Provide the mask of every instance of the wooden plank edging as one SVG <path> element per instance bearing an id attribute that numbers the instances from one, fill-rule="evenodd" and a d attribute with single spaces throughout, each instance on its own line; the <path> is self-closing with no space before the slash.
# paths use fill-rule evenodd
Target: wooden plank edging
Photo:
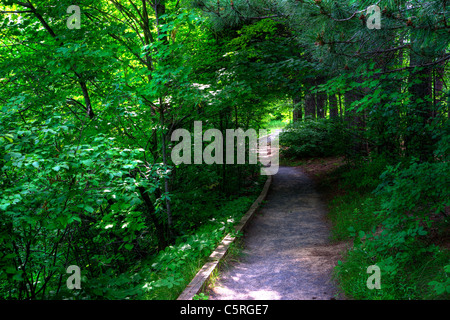
<path id="1" fill-rule="evenodd" d="M 208 258 L 208 260 L 181 294 L 176 300 L 192 300 L 194 296 L 200 292 L 203 286 L 210 277 L 212 273 L 217 267 L 221 259 L 224 258 L 230 245 L 234 242 L 235 238 L 228 234 L 222 241 L 213 253 Z M 241 219 L 239 223 L 235 227 L 235 231 L 238 232 L 244 231 L 253 217 L 257 209 L 266 196 L 272 181 L 272 176 L 268 176 L 262 191 L 250 208 Z"/>

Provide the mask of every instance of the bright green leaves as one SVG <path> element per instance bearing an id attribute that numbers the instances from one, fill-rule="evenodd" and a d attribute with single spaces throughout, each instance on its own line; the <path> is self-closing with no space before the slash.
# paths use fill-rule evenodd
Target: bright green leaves
<path id="1" fill-rule="evenodd" d="M 279 23 L 273 20 L 268 19 L 259 21 L 257 23 L 243 26 L 242 29 L 238 30 L 237 32 L 239 36 L 231 40 L 227 45 L 231 48 L 244 49 L 252 42 L 259 42 L 259 41 L 272 39 L 276 34 Z"/>
<path id="2" fill-rule="evenodd" d="M 88 213 L 92 214 L 93 212 L 94 214 L 94 208 L 89 205 L 83 204 L 79 204 L 81 205 L 77 205 L 77 207 L 81 208 Z"/>
<path id="3" fill-rule="evenodd" d="M 338 267 L 341 277 L 346 277 L 343 272 L 357 262 L 375 263 L 381 268 L 383 276 L 385 295 L 389 292 L 397 297 L 419 297 L 429 290 L 420 287 L 414 288 L 415 283 L 420 283 L 424 281 L 421 277 L 431 277 L 436 280 L 426 282 L 436 291 L 431 296 L 441 295 L 445 293 L 448 287 L 448 277 L 444 275 L 427 274 L 427 270 L 434 264 L 434 259 L 445 259 L 446 255 L 429 240 L 429 235 L 434 234 L 436 230 L 446 225 L 445 219 L 439 218 L 444 211 L 444 207 L 449 204 L 450 185 L 449 181 L 450 167 L 447 163 L 421 163 L 413 162 L 407 165 L 390 166 L 381 176 L 382 183 L 378 188 L 377 197 L 380 201 L 379 209 L 383 222 L 370 232 L 357 231 L 353 228 L 349 229 L 351 236 L 355 237 L 355 246 L 349 254 L 348 262 Z M 367 295 L 368 293 L 352 291 L 357 295 Z M 359 215 L 359 219 L 365 219 L 365 215 Z"/>
<path id="4" fill-rule="evenodd" d="M 7 276 L 10 277 L 12 281 L 19 282 L 24 280 L 23 276 L 24 272 L 22 270 L 18 270 L 15 268 L 10 266 L 8 267 L 7 267 L 5 271 Z M 4 258 L 8 259 L 9 256 L 10 260 L 14 255 L 8 255 Z"/>
<path id="5" fill-rule="evenodd" d="M 280 143 L 286 148 L 282 151 L 285 156 L 290 157 L 305 157 L 342 155 L 347 152 L 349 143 L 349 135 L 341 122 L 331 119 L 320 119 L 316 121 L 308 120 L 300 122 L 294 122 L 285 127 L 283 131 L 280 135 Z"/>
<path id="6" fill-rule="evenodd" d="M 412 162 L 408 167 L 401 170 L 399 166 L 393 167 L 388 167 L 382 176 L 384 180 L 378 192 L 391 199 L 385 204 L 384 209 L 396 212 L 416 212 L 417 214 L 421 212 L 421 208 L 426 207 L 432 212 L 436 211 L 449 203 L 448 199 L 450 194 L 450 167 L 447 162 L 439 163 L 420 163 Z"/>
<path id="7" fill-rule="evenodd" d="M 78 232 L 95 231 L 100 236 L 90 240 L 93 246 L 86 248 L 90 254 L 96 250 L 96 246 L 115 246 L 120 250 L 111 255 L 116 263 L 125 263 L 125 252 L 133 251 L 138 238 L 149 227 L 141 211 L 137 210 L 142 203 L 136 187 L 154 185 L 154 189 L 148 188 L 152 196 L 165 172 L 157 169 L 158 165 L 150 166 L 145 160 L 145 150 L 141 148 L 123 148 L 118 141 L 101 134 L 73 143 L 69 136 L 74 134 L 76 129 L 69 124 L 62 125 L 61 118 L 57 116 L 46 121 L 46 125 L 39 128 L 29 127 L 27 131 L 22 128 L 10 131 L 13 142 L 8 141 L 0 145 L 0 161 L 3 177 L 0 198 L 0 220 L 3 226 L 9 226 L 8 232 L 0 235 L 2 240 L 1 249 L 8 254 L 13 254 L 12 241 L 16 243 L 18 252 L 27 259 L 27 270 L 38 270 L 45 265 L 43 261 L 57 264 L 45 270 L 53 270 L 59 265 L 64 265 L 66 255 L 55 255 L 55 249 L 65 244 L 66 250 L 80 250 L 76 242 L 79 236 Z M 20 281 L 33 276 L 27 273 L 11 273 L 12 281 Z M 90 267 L 93 273 L 99 267 L 91 260 Z M 122 239 L 120 245 L 114 245 L 115 236 Z M 67 233 L 71 234 L 72 243 L 62 236 Z M 7 263 L 12 272 L 14 260 L 10 259 Z M 25 250 L 33 242 L 33 251 Z M 112 252 L 105 250 L 102 255 L 109 256 Z M 37 290 L 42 286 L 41 282 L 36 282 Z M 111 228 L 103 227 L 112 224 Z"/>
<path id="8" fill-rule="evenodd" d="M 5 135 L 0 135 L 0 139 L 1 139 L 8 142 L 13 143 L 14 139 L 13 141 L 13 136 L 9 134 L 3 134 Z"/>
<path id="9" fill-rule="evenodd" d="M 215 79 L 221 58 L 219 45 L 213 35 L 199 25 L 205 21 L 195 13 L 179 8 L 175 14 L 168 8 L 157 24 L 148 5 L 149 25 L 144 27 L 142 2 L 138 2 L 135 9 L 131 2 L 120 2 L 124 7 L 115 7 L 109 1 L 86 1 L 81 5 L 82 21 L 80 30 L 69 30 L 66 25 L 68 1 L 35 0 L 34 4 L 48 25 L 29 13 L 20 14 L 10 19 L 0 16 L 0 25 L 4 26 L 4 46 L 0 47 L 0 135 L 0 252 L 9 258 L 0 261 L 10 278 L 0 278 L 0 296 L 14 299 L 59 298 L 123 298 L 138 295 L 140 290 L 128 287 L 140 281 L 134 272 L 122 273 L 135 267 L 137 260 L 156 251 L 163 243 L 157 236 L 158 232 L 167 233 L 167 203 L 175 203 L 174 235 L 190 233 L 215 211 L 197 215 L 202 206 L 203 186 L 211 186 L 209 208 L 213 208 L 219 199 L 219 174 L 215 168 L 177 168 L 177 177 L 169 164 L 162 165 L 162 138 L 177 126 L 183 126 L 199 114 L 192 110 L 201 106 L 212 124 L 220 117 L 215 114 L 230 101 L 240 103 L 245 100 L 257 110 L 260 106 L 249 100 L 257 97 L 249 83 L 235 78 L 228 82 L 222 96 L 216 98 L 192 85 L 201 77 L 214 85 L 213 91 L 221 89 Z M 192 241 L 194 260 L 206 256 L 231 224 L 223 223 Z M 82 269 L 84 291 L 76 295 L 66 289 L 60 276 L 65 274 L 64 266 L 76 263 Z M 179 286 L 182 278 L 175 272 L 186 265 L 171 262 L 167 268 L 175 273 L 160 283 L 162 287 Z M 4 284 L 13 277 L 14 290 L 6 291 Z M 95 112 L 95 118 L 86 116 L 88 101 Z M 171 188 L 165 190 L 163 183 L 167 178 Z M 195 199 L 190 198 L 186 188 L 195 193 Z M 23 273 L 19 274 L 16 266 L 22 265 Z M 220 108 L 210 107 L 213 103 L 221 103 Z M 26 286 L 19 281 L 30 283 L 31 287 Z M 171 147 L 166 136 L 167 150 Z M 208 68 L 207 76 L 201 71 Z"/>

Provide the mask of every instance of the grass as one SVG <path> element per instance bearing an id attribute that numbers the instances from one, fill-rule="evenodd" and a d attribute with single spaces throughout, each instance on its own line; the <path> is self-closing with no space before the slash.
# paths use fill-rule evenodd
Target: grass
<path id="1" fill-rule="evenodd" d="M 330 204 L 328 216 L 333 223 L 332 234 L 332 240 L 338 241 L 350 239 L 352 236 L 360 231 L 368 232 L 377 227 L 383 220 L 383 215 L 375 213 L 379 210 L 380 200 L 372 195 L 367 193 L 361 193 L 353 191 L 337 197 L 332 200 Z"/>
<path id="2" fill-rule="evenodd" d="M 212 273 L 208 280 L 204 285 L 201 292 L 197 295 L 199 299 L 204 300 L 208 300 L 212 290 L 213 290 L 221 276 L 222 272 L 232 267 L 235 263 L 240 261 L 240 259 L 243 255 L 243 250 L 244 246 L 242 234 L 236 237 L 235 242 L 231 243 L 224 258 L 220 260 L 220 261 L 217 267 Z"/>
<path id="3" fill-rule="evenodd" d="M 150 260 L 145 263 L 147 269 L 153 271 L 147 284 L 147 292 L 144 298 L 148 300 L 176 300 L 202 267 L 207 260 L 210 254 L 214 251 L 225 235 L 233 230 L 233 225 L 239 221 L 259 195 L 265 183 L 261 183 L 258 187 L 255 187 L 251 195 L 245 197 L 241 197 L 224 205 L 217 214 L 217 218 L 215 224 L 204 224 L 201 228 L 191 235 L 186 237 L 185 241 L 180 241 L 176 244 L 167 248 L 156 257 Z M 233 242 L 230 246 L 225 262 L 220 262 L 225 264 L 232 259 L 237 256 L 239 251 Z M 225 213 L 227 217 L 231 216 L 235 217 L 234 222 L 226 227 L 219 220 L 219 216 L 224 215 L 221 213 Z M 210 282 L 213 283 L 216 277 L 213 273 Z M 205 299 L 205 297 L 198 295 L 195 299 Z"/>
<path id="4" fill-rule="evenodd" d="M 449 300 L 450 294 L 437 295 L 429 284 L 432 280 L 440 280 L 442 281 L 448 277 L 443 270 L 443 265 L 448 264 L 450 257 L 448 251 L 441 250 L 432 254 L 419 254 L 411 263 L 401 267 L 394 275 L 384 272 L 381 266 L 381 290 L 371 290 L 367 288 L 367 280 L 370 275 L 367 272 L 368 266 L 375 264 L 374 256 L 372 253 L 362 249 L 355 249 L 348 252 L 335 270 L 334 276 L 338 281 L 341 289 L 348 298 L 360 300 L 425 300 L 442 299 Z"/>

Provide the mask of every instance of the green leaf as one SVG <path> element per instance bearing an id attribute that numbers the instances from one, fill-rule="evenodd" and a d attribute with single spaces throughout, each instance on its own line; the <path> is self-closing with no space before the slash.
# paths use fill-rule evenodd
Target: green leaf
<path id="1" fill-rule="evenodd" d="M 6 135 L 1 135 L 0 138 L 3 138 L 7 140 L 11 143 L 13 142 L 13 136 L 9 134 L 4 134 Z"/>
<path id="2" fill-rule="evenodd" d="M 72 216 L 69 220 L 69 224 L 70 223 L 74 221 L 80 222 L 80 223 L 82 222 L 80 217 L 76 215 Z"/>
<path id="3" fill-rule="evenodd" d="M 23 279 L 23 272 L 19 272 L 15 274 L 12 278 L 13 281 L 22 281 Z"/>
<path id="4" fill-rule="evenodd" d="M 5 273 L 13 274 L 17 273 L 17 272 L 16 268 L 12 267 L 13 266 L 8 266 L 5 271 L 7 272 Z"/>
<path id="5" fill-rule="evenodd" d="M 84 209 L 90 213 L 93 213 L 94 212 L 94 208 L 90 207 L 92 206 L 86 205 L 85 204 Z"/>
<path id="6" fill-rule="evenodd" d="M 418 230 L 418 234 L 422 236 L 427 235 L 427 231 L 423 230 L 423 229 L 421 226 Z"/>
<path id="7" fill-rule="evenodd" d="M 92 165 L 93 161 L 89 159 L 87 160 L 82 160 L 81 163 L 89 167 L 90 166 Z"/>

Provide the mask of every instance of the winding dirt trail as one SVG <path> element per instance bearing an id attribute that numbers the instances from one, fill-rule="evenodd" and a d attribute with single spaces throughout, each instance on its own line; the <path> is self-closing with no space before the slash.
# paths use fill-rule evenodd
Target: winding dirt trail
<path id="1" fill-rule="evenodd" d="M 289 300 L 340 299 L 336 288 L 331 279 L 332 270 L 339 258 L 339 254 L 344 248 L 345 244 L 331 244 L 329 240 L 330 226 L 326 218 L 326 208 L 319 195 L 314 189 L 312 180 L 298 167 L 280 167 L 278 173 L 274 176 L 271 188 L 267 196 L 265 205 L 259 210 L 245 233 L 243 255 L 237 262 L 233 262 L 226 270 L 222 270 L 219 278 L 210 294 L 210 300 Z"/>

